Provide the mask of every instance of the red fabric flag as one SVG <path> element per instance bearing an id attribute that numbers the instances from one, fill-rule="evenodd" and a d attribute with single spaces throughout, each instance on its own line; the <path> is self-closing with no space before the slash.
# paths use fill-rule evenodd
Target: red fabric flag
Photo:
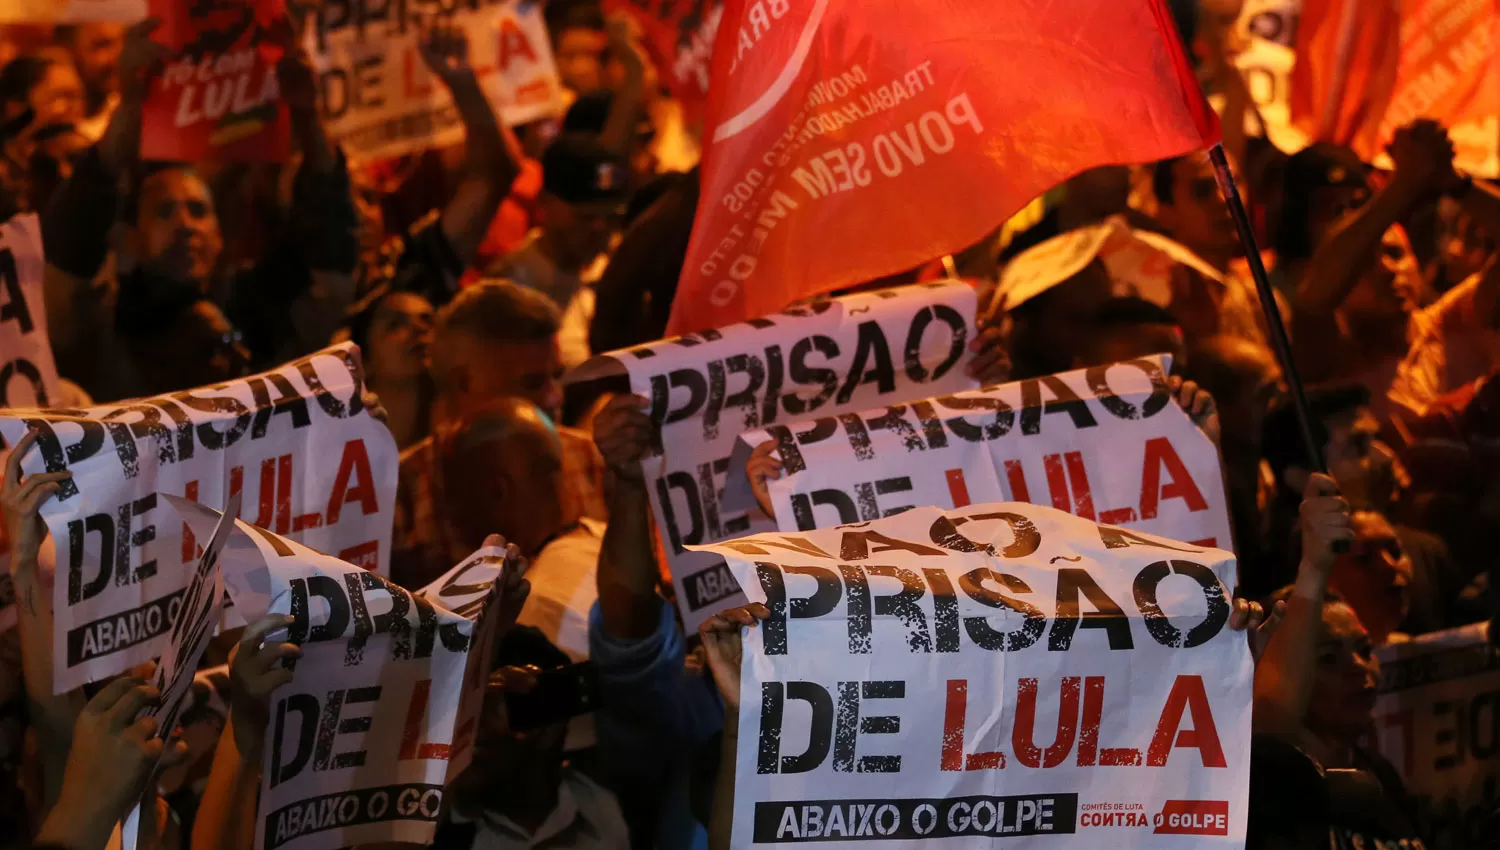
<path id="1" fill-rule="evenodd" d="M 1297 44 L 1297 62 L 1292 75 L 1291 107 L 1293 123 L 1312 139 L 1348 145 L 1367 161 L 1379 155 L 1399 128 L 1418 118 L 1433 118 L 1451 129 L 1459 166 L 1488 177 L 1500 173 L 1500 25 L 1500 0 L 1304 0 Z"/>
<path id="2" fill-rule="evenodd" d="M 714 51 L 700 205 L 669 328 L 674 334 L 711 328 L 778 311 L 798 299 L 881 277 L 974 244 L 1037 195 L 1091 166 L 1146 162 L 1204 148 L 1219 140 L 1219 123 L 1201 95 L 1164 0 L 1010 0 L 799 0 L 727 0 Z"/>
<path id="3" fill-rule="evenodd" d="M 725 0 L 604 0 L 608 12 L 628 14 L 641 29 L 643 43 L 657 67 L 659 75 L 674 97 L 681 102 L 690 119 L 701 118 L 709 90 L 712 51 Z"/>
<path id="4" fill-rule="evenodd" d="M 219 3 L 195 3 L 190 0 L 150 0 L 150 13 L 162 20 L 153 38 L 174 52 L 150 87 L 142 108 L 142 159 L 187 162 L 216 161 L 285 161 L 290 153 L 290 120 L 281 98 L 275 68 L 291 35 L 283 0 L 247 0 Z"/>

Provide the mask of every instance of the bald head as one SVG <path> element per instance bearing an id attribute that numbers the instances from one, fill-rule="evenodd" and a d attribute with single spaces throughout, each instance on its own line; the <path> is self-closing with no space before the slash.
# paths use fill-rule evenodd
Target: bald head
<path id="1" fill-rule="evenodd" d="M 461 534 L 464 547 L 477 548 L 488 534 L 500 533 L 531 556 L 564 525 L 561 443 L 549 415 L 527 400 L 511 397 L 489 400 L 439 428 L 435 442 L 442 481 L 443 508 L 453 528 Z"/>

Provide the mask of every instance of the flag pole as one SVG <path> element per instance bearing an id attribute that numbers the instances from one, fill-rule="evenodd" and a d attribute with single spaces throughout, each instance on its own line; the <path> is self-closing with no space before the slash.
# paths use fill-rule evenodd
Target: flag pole
<path id="1" fill-rule="evenodd" d="M 1211 148 L 1209 153 L 1219 187 L 1233 219 L 1255 283 L 1271 343 L 1289 388 L 1297 422 L 1312 469 L 1327 472 L 1320 446 L 1314 436 L 1303 384 L 1298 373 L 1288 336 L 1254 236 L 1249 217 L 1231 172 L 1223 146 L 1219 144 Z"/>

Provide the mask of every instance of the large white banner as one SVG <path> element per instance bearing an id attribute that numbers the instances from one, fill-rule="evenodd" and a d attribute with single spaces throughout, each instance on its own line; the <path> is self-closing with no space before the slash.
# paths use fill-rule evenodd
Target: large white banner
<path id="1" fill-rule="evenodd" d="M 786 845 L 837 840 L 888 848 L 961 837 L 963 847 L 1072 848 L 1242 848 L 1247 812 L 1253 664 L 1244 636 L 1228 629 L 1233 555 L 1144 535 L 1122 540 L 1112 530 L 1049 508 L 1006 502 L 946 511 L 928 507 L 857 526 L 748 537 L 707 548 L 723 556 L 750 599 L 768 605 L 770 619 L 747 631 L 744 643 L 732 846 Z"/>
<path id="2" fill-rule="evenodd" d="M 294 663 L 294 678 L 272 695 L 255 839 L 257 850 L 314 850 L 386 842 L 431 843 L 445 787 L 468 764 L 485 689 L 497 619 L 489 615 L 505 556 L 503 549 L 481 549 L 423 592 L 411 593 L 370 572 L 241 521 L 236 523 L 221 557 L 225 585 L 233 602 L 251 622 L 273 612 L 296 618 L 288 630 L 267 637 L 300 644 L 304 655 Z M 197 534 L 209 534 L 216 516 L 203 509 L 186 520 Z M 460 614 L 443 604 L 458 600 L 467 614 Z"/>
<path id="3" fill-rule="evenodd" d="M 805 422 L 780 424 L 739 436 L 724 497 L 731 510 L 753 502 L 743 467 L 753 447 L 774 441 L 783 466 L 783 478 L 768 482 L 778 528 L 787 532 L 872 520 L 921 506 L 960 507 L 973 503 L 1008 501 L 1047 504 L 1089 520 L 1211 547 L 1231 548 L 1231 532 L 1217 449 L 1171 396 L 1166 381 L 1171 359 L 1160 355 L 1131 361 Z"/>
<path id="4" fill-rule="evenodd" d="M 1421 830 L 1435 850 L 1458 850 L 1481 846 L 1500 798 L 1500 656 L 1489 642 L 1488 623 L 1424 635 L 1409 643 L 1386 646 L 1378 651 L 1382 672 L 1380 692 L 1374 711 L 1380 752 L 1400 771 L 1408 793 L 1417 801 Z"/>
<path id="5" fill-rule="evenodd" d="M 632 392 L 651 400 L 650 418 L 660 426 L 661 444 L 644 465 L 653 513 L 676 587 L 678 607 L 689 630 L 740 595 L 736 586 L 715 559 L 689 552 L 688 547 L 775 528 L 768 519 L 751 516 L 743 507 L 728 511 L 719 503 L 735 440 L 744 431 L 818 415 L 835 415 L 978 386 L 966 376 L 967 346 L 975 337 L 976 294 L 964 283 L 933 283 L 846 296 L 710 332 L 656 342 L 595 357 L 568 377 L 572 383 L 625 374 Z"/>
<path id="6" fill-rule="evenodd" d="M 43 288 L 45 263 L 39 219 L 34 213 L 13 217 L 0 226 L 0 407 L 34 407 L 57 403 L 60 398 L 60 385 L 48 337 Z"/>
<path id="7" fill-rule="evenodd" d="M 523 3 L 518 0 L 481 0 L 463 5 L 426 0 L 373 5 L 357 0 L 328 0 L 320 4 L 316 28 L 310 28 L 308 48 L 321 75 L 321 112 L 331 137 L 352 156 L 365 159 L 389 157 L 463 141 L 460 118 L 444 85 L 428 71 L 417 49 L 420 26 L 436 21 L 459 28 L 468 36 L 468 58 L 487 97 L 506 124 L 515 126 L 559 113 L 563 89 L 558 79 L 540 3 Z"/>
<path id="8" fill-rule="evenodd" d="M 244 511 L 258 525 L 382 574 L 387 572 L 398 462 L 397 447 L 387 427 L 371 418 L 362 402 L 363 377 L 357 348 L 347 342 L 256 376 L 219 385 L 81 410 L 17 410 L 0 414 L 0 433 L 11 446 L 33 427 L 39 438 L 22 465 L 27 474 L 68 469 L 74 476 L 41 509 L 58 553 L 54 591 L 54 687 L 60 693 L 158 656 L 178 615 L 200 541 L 160 500 L 164 493 L 222 508 L 233 493 L 242 493 Z"/>

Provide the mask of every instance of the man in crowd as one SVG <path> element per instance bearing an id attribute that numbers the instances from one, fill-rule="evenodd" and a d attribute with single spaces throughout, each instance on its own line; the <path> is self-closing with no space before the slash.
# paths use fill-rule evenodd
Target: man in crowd
<path id="1" fill-rule="evenodd" d="M 557 308 L 543 295 L 505 281 L 482 281 L 462 291 L 435 319 L 429 364 L 435 387 L 434 420 L 438 429 L 495 400 L 512 397 L 526 400 L 555 425 L 562 402 L 557 334 L 560 320 Z M 394 561 L 403 564 L 395 578 L 406 587 L 421 587 L 474 548 L 442 543 L 448 536 L 441 511 L 437 509 L 436 452 L 431 437 L 403 453 L 397 509 Z M 602 520 L 608 517 L 604 504 L 603 465 L 588 435 L 562 427 L 555 432 L 560 442 L 564 523 L 574 523 L 582 516 Z"/>
<path id="2" fill-rule="evenodd" d="M 598 275 L 590 269 L 609 247 L 610 240 L 621 220 L 629 194 L 629 164 L 627 156 L 608 147 L 591 134 L 576 133 L 559 136 L 542 155 L 543 189 L 540 199 L 540 225 L 519 248 L 490 269 L 490 276 L 505 278 L 546 295 L 563 311 L 584 285 Z"/>
<path id="3" fill-rule="evenodd" d="M 54 33 L 56 40 L 69 51 L 83 84 L 85 96 L 83 118 L 77 128 L 91 141 L 96 141 L 102 136 L 110 118 L 119 101 L 119 65 L 124 42 L 124 26 L 118 23 L 104 22 L 89 22 L 57 27 Z"/>

